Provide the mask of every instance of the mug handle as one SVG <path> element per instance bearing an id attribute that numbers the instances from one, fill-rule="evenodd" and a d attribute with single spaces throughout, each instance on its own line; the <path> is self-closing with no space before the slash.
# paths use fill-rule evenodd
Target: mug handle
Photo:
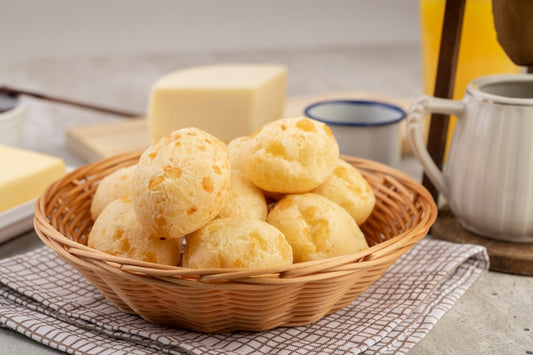
<path id="1" fill-rule="evenodd" d="M 465 111 L 465 104 L 461 101 L 456 101 L 448 99 L 438 98 L 425 95 L 416 99 L 411 106 L 407 115 L 407 133 L 410 144 L 414 153 L 423 167 L 428 177 L 439 191 L 448 201 L 449 197 L 449 189 L 446 183 L 443 175 L 429 154 L 425 145 L 422 131 L 423 119 L 429 114 L 434 113 L 454 115 L 459 119 Z"/>

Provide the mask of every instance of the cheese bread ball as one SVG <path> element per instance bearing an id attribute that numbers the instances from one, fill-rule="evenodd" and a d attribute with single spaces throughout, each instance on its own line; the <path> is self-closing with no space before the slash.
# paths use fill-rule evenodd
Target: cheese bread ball
<path id="1" fill-rule="evenodd" d="M 152 235 L 167 238 L 179 238 L 200 228 L 219 214 L 229 195 L 231 180 L 230 162 L 225 144 L 213 136 L 196 128 L 185 128 L 170 133 L 145 150 L 141 156 L 132 183 L 132 199 L 136 215 L 144 228 Z"/>
<path id="2" fill-rule="evenodd" d="M 130 197 L 123 197 L 113 201 L 100 213 L 93 226 L 88 237 L 87 245 L 92 248 L 117 256 L 155 263 L 171 265 L 178 265 L 180 256 L 181 240 L 171 239 L 163 240 L 149 235 L 141 225 L 135 215 Z"/>
<path id="3" fill-rule="evenodd" d="M 236 169 L 232 169 L 231 174 L 231 187 L 228 200 L 220 212 L 219 217 L 228 217 L 237 216 L 263 220 L 266 220 L 267 212 L 267 203 L 262 191 L 253 184 L 244 173 Z"/>
<path id="4" fill-rule="evenodd" d="M 186 237 L 186 244 L 183 257 L 183 266 L 193 268 L 248 268 L 253 269 L 273 267 L 292 264 L 293 255 L 291 247 L 282 232 L 264 221 L 240 217 L 228 217 L 214 220 L 202 228 Z"/>
<path id="5" fill-rule="evenodd" d="M 285 193 L 298 193 L 310 191 L 325 181 L 328 176 L 333 172 L 339 157 L 339 147 L 329 127 L 323 123 L 307 118 L 285 118 L 268 123 L 250 137 L 249 148 L 250 152 L 244 156 L 244 167 L 249 177 L 255 185 L 266 191 Z"/>
<path id="6" fill-rule="evenodd" d="M 376 201 L 375 196 L 369 184 L 360 172 L 352 165 L 339 158 L 338 164 L 333 173 L 325 182 L 311 192 L 322 195 L 337 203 L 342 207 L 347 210 L 359 226 L 368 218 L 374 208 Z"/>
<path id="7" fill-rule="evenodd" d="M 97 217 L 110 202 L 118 198 L 131 195 L 131 183 L 134 172 L 136 168 L 136 164 L 132 166 L 121 168 L 106 176 L 99 182 L 91 202 L 90 212 L 93 220 L 96 220 Z"/>
<path id="8" fill-rule="evenodd" d="M 249 152 L 249 146 L 248 144 L 250 140 L 248 136 L 243 136 L 232 139 L 227 145 L 228 155 L 230 156 L 231 168 L 239 170 L 244 171 L 244 158 Z"/>
<path id="9" fill-rule="evenodd" d="M 278 202 L 268 214 L 267 221 L 284 233 L 293 250 L 294 262 L 300 262 L 318 260 L 353 253 L 367 249 L 368 245 L 362 232 L 347 211 L 334 202 L 323 196 L 312 193 L 288 195 Z"/>

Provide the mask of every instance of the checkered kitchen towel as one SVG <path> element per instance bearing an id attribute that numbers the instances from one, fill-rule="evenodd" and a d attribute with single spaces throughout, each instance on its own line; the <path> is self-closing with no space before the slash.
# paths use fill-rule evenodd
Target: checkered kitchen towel
<path id="1" fill-rule="evenodd" d="M 488 269 L 488 257 L 485 249 L 480 246 L 457 244 L 425 238 L 399 259 L 383 276 L 349 306 L 310 325 L 291 328 L 280 328 L 263 332 L 235 332 L 227 334 L 205 334 L 179 329 L 170 329 L 151 324 L 137 316 L 122 313 L 115 309 L 91 284 L 47 247 L 0 261 L 0 326 L 10 328 L 50 347 L 72 354 L 145 354 L 161 353 L 220 354 L 376 354 L 404 354 L 423 338 L 442 316 L 480 275 Z"/>

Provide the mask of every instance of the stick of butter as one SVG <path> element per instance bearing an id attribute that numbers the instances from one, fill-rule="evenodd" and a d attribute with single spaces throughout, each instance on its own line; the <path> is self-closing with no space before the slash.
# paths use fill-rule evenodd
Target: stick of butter
<path id="1" fill-rule="evenodd" d="M 226 64 L 218 65 L 186 68 L 168 74 L 156 81 L 152 88 L 148 112 L 148 121 L 151 137 L 154 141 L 175 130 L 186 127 L 196 127 L 206 131 L 225 141 L 241 136 L 248 135 L 268 122 L 281 118 L 285 102 L 287 81 L 287 68 L 279 65 L 247 64 Z"/>
<path id="2" fill-rule="evenodd" d="M 0 212 L 4 211 L 28 201 L 39 196 L 50 183 L 63 176 L 66 172 L 66 168 L 64 162 L 59 158 L 31 151 L 0 145 Z"/>

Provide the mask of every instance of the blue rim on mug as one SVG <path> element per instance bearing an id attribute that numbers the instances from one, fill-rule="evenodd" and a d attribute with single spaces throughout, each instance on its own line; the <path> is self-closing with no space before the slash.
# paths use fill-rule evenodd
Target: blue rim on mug
<path id="1" fill-rule="evenodd" d="M 317 102 L 307 106 L 304 110 L 304 115 L 310 118 L 330 125 L 345 126 L 382 126 L 397 123 L 406 117 L 406 111 L 399 107 L 392 104 L 379 101 L 363 100 L 327 100 L 325 101 Z M 319 117 L 311 113 L 314 108 L 331 104 L 345 104 L 352 105 L 375 106 L 396 112 L 399 116 L 393 119 L 376 122 L 355 122 L 336 120 L 335 121 L 329 120 L 325 117 Z"/>

